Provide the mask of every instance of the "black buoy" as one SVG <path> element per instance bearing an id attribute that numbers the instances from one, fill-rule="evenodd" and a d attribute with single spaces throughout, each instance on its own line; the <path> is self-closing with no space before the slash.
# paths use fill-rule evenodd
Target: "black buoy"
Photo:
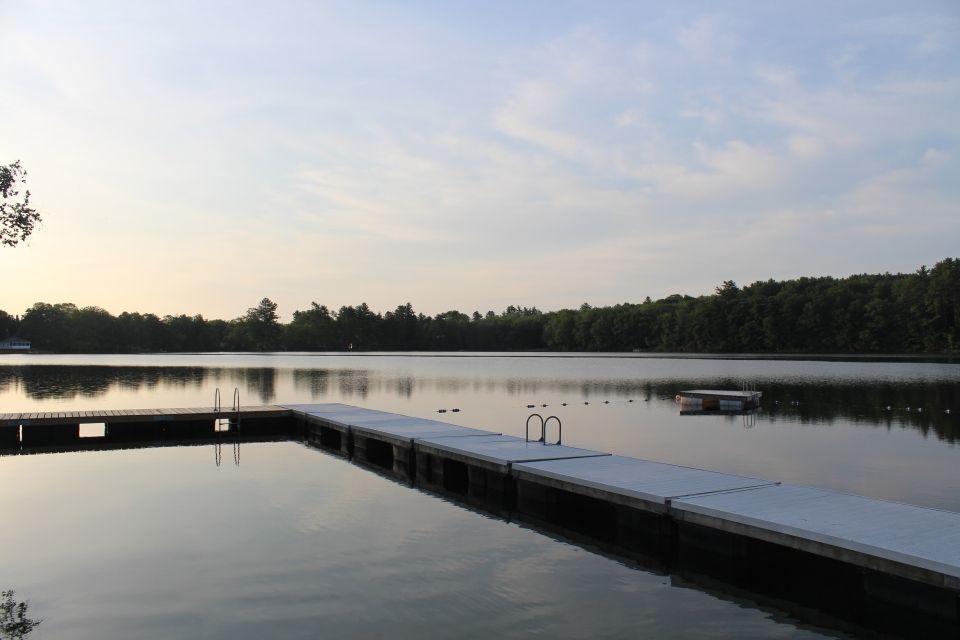
<path id="1" fill-rule="evenodd" d="M 528 404 L 527 406 L 526 404 L 526 408 L 533 408 L 536 406 L 532 404 Z"/>
<path id="2" fill-rule="evenodd" d="M 455 408 L 450 411 L 454 412 L 460 412 L 460 409 L 459 408 Z"/>

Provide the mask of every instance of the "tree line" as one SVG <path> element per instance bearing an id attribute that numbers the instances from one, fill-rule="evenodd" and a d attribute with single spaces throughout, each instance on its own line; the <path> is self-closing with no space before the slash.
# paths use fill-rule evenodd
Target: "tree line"
<path id="1" fill-rule="evenodd" d="M 266 297 L 240 317 L 229 321 L 187 315 L 171 316 L 125 312 L 115 316 L 101 308 L 37 302 L 19 317 L 0 310 L 0 337 L 15 336 L 31 340 L 36 351 L 103 353 L 207 351 L 329 351 L 360 350 L 460 351 L 529 350 L 608 352 L 927 353 L 960 351 L 960 259 L 946 258 L 930 269 L 923 267 L 911 274 L 856 275 L 845 278 L 823 277 L 759 281 L 741 288 L 734 281 L 725 281 L 710 295 L 695 297 L 677 294 L 661 299 L 596 308 L 584 303 L 580 308 L 546 312 L 533 308 L 511 306 L 500 313 L 475 311 L 470 315 L 454 310 L 431 316 L 416 312 L 408 302 L 384 313 L 372 311 L 366 303 L 332 310 L 313 301 L 308 309 L 294 311 L 292 322 L 280 323 L 276 304 Z"/>

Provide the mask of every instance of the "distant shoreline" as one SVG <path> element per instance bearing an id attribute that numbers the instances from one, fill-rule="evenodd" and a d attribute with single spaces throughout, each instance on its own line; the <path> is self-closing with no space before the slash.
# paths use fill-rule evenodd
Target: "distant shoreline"
<path id="1" fill-rule="evenodd" d="M 379 357 L 408 358 L 555 358 L 638 359 L 667 359 L 768 361 L 905 362 L 931 362 L 960 363 L 960 354 L 954 353 L 920 354 L 916 353 L 896 354 L 792 353 L 698 353 L 676 352 L 573 352 L 551 351 L 370 351 L 218 351 L 214 352 L 194 351 L 170 352 L 102 353 L 45 352 L 34 351 L 0 353 L 0 356 L 65 356 L 119 357 L 126 358 L 141 356 L 256 356 L 331 357 L 356 357 L 360 358 Z"/>

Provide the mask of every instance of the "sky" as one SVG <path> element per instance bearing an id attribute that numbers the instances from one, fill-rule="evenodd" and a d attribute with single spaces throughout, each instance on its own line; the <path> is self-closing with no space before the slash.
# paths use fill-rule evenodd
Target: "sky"
<path id="1" fill-rule="evenodd" d="M 365 302 L 382 313 L 409 301 L 419 313 L 501 311 L 510 304 L 550 310 L 711 293 L 721 282 L 912 271 L 960 254 L 960 8 L 955 0 L 755 2 L 466 2 L 126 1 L 44 2 L 0 0 L 0 165 L 20 159 L 42 224 L 25 245 L 0 249 L 0 309 L 19 315 L 37 301 L 128 311 L 234 319 L 267 296 L 278 303 L 282 320 L 315 302 L 334 308 Z"/>

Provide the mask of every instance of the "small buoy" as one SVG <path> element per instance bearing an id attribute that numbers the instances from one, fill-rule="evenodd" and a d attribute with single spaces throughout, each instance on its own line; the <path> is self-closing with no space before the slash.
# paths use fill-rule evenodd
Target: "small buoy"
<path id="1" fill-rule="evenodd" d="M 951 411 L 948 407 L 946 410 L 945 408 L 945 413 L 948 414 L 952 413 L 951 412 Z"/>
<path id="2" fill-rule="evenodd" d="M 609 402 L 610 401 L 606 400 L 605 399 L 604 404 L 609 404 Z"/>
<path id="3" fill-rule="evenodd" d="M 440 409 L 439 408 L 438 413 L 445 413 L 448 411 L 445 409 Z"/>
<path id="4" fill-rule="evenodd" d="M 907 412 L 910 412 L 911 411 L 911 407 L 907 406 L 906 409 Z"/>
<path id="5" fill-rule="evenodd" d="M 560 404 L 563 406 L 567 406 L 567 404 L 568 403 L 564 402 Z"/>
<path id="6" fill-rule="evenodd" d="M 459 408 L 455 408 L 450 411 L 454 412 L 460 412 L 460 409 Z"/>
<path id="7" fill-rule="evenodd" d="M 590 402 L 586 401 L 585 400 L 584 405 L 589 405 L 589 403 Z"/>
<path id="8" fill-rule="evenodd" d="M 633 402 L 633 399 L 627 399 L 629 400 L 626 402 L 631 403 Z"/>
<path id="9" fill-rule="evenodd" d="M 890 405 L 886 405 L 888 406 L 885 406 L 885 410 L 888 411 L 892 410 Z"/>
<path id="10" fill-rule="evenodd" d="M 545 408 L 546 407 L 549 405 L 545 403 L 544 402 L 541 406 Z"/>
<path id="11" fill-rule="evenodd" d="M 531 404 L 529 404 L 525 406 L 527 407 L 525 408 L 535 408 L 535 405 Z"/>
<path id="12" fill-rule="evenodd" d="M 921 413 L 922 413 L 922 407 L 920 407 L 916 410 Z"/>

